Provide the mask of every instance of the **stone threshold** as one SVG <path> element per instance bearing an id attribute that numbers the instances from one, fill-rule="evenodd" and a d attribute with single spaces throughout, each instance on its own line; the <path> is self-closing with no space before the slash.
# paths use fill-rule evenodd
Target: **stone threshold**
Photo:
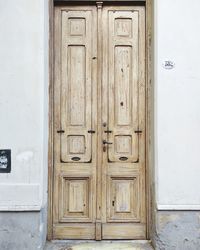
<path id="1" fill-rule="evenodd" d="M 146 240 L 145 241 L 141 240 L 113 240 L 114 241 L 108 240 L 97 241 L 89 240 L 55 240 L 53 241 L 47 241 L 44 250 L 151 250 L 155 249 L 151 246 L 151 242 Z"/>

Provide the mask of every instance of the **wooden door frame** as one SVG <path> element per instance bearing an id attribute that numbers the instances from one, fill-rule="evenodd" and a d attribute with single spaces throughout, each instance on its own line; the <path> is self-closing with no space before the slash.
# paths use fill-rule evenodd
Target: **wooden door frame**
<path id="1" fill-rule="evenodd" d="M 154 169 L 154 144 L 153 140 L 154 136 L 154 123 L 153 125 L 154 118 L 153 85 L 153 61 L 152 57 L 153 53 L 153 44 L 152 40 L 153 36 L 153 0 L 130 0 L 126 1 L 120 0 L 109 0 L 111 2 L 128 2 L 134 4 L 145 4 L 146 24 L 146 95 L 146 110 L 145 114 L 146 120 L 146 141 L 145 145 L 146 149 L 146 202 L 147 206 L 146 210 L 147 214 L 147 239 L 151 239 L 151 237 L 153 230 L 153 223 L 155 200 Z M 49 126 L 48 149 L 48 209 L 47 232 L 47 239 L 52 241 L 53 235 L 53 178 L 53 152 L 54 148 L 53 135 L 53 120 L 54 108 L 53 110 L 54 96 L 53 90 L 54 84 L 54 31 L 54 4 L 55 0 L 49 0 Z M 83 0 L 71 0 L 75 5 L 78 1 L 84 2 L 97 2 L 92 0 L 87 1 Z M 61 0 L 58 2 L 70 2 L 65 0 Z M 103 0 L 105 2 L 109 1 L 108 0 Z"/>

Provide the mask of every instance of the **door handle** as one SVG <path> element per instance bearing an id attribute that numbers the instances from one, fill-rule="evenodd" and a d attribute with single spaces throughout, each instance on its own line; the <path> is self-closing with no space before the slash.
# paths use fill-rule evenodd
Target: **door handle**
<path id="1" fill-rule="evenodd" d="M 105 140 L 103 140 L 103 144 L 105 145 L 106 144 L 114 144 L 111 142 L 109 142 Z"/>

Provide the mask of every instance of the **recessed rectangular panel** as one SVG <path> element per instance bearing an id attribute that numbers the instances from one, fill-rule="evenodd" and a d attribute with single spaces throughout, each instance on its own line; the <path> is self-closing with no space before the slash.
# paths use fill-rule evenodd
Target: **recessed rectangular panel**
<path id="1" fill-rule="evenodd" d="M 84 36 L 85 34 L 86 25 L 85 22 L 85 18 L 69 18 L 69 35 L 74 36 Z"/>
<path id="2" fill-rule="evenodd" d="M 69 51 L 68 64 L 68 77 L 69 75 L 68 81 L 69 101 L 68 109 L 69 119 L 69 125 L 76 126 L 83 126 L 85 125 L 86 117 L 85 119 L 86 111 L 86 87 L 85 85 L 86 81 L 85 76 L 86 78 L 86 68 L 85 47 L 83 46 L 69 46 L 68 51 Z"/>
<path id="3" fill-rule="evenodd" d="M 68 144 L 69 154 L 84 154 L 85 152 L 85 136 L 81 135 L 70 135 L 72 136 L 68 136 Z"/>
<path id="4" fill-rule="evenodd" d="M 109 221 L 119 221 L 123 220 L 132 221 L 138 222 L 139 220 L 139 200 L 140 202 L 139 195 L 139 179 L 136 175 L 135 177 L 109 177 L 108 180 L 109 192 L 108 197 L 108 201 L 110 210 L 108 210 L 109 212 Z"/>
<path id="5" fill-rule="evenodd" d="M 115 90 L 114 88 L 115 112 L 115 119 L 116 125 L 131 125 L 132 120 L 131 113 L 132 115 L 131 94 L 131 72 L 132 68 L 131 53 L 132 49 L 131 47 L 123 46 L 116 46 L 115 49 L 115 58 L 114 62 L 115 64 L 114 69 L 115 67 L 114 74 L 115 78 L 114 80 L 114 84 Z"/>
<path id="6" fill-rule="evenodd" d="M 88 221 L 90 220 L 91 212 L 91 195 L 90 197 L 91 187 L 90 178 L 88 177 L 61 177 L 60 192 L 62 199 L 60 199 L 60 206 L 59 213 L 60 221 L 64 222 L 71 221 Z"/>
<path id="7" fill-rule="evenodd" d="M 130 182 L 124 181 L 125 182 L 119 181 L 115 181 L 115 185 L 116 199 L 116 213 L 129 212 L 130 214 L 131 206 L 131 194 L 130 190 L 131 190 L 130 186 Z"/>
<path id="8" fill-rule="evenodd" d="M 88 189 L 87 182 L 84 180 L 75 180 L 69 182 L 69 199 L 68 203 L 69 207 L 69 213 L 85 213 L 86 203 L 88 203 L 87 199 L 88 193 Z"/>
<path id="9" fill-rule="evenodd" d="M 116 154 L 120 154 L 120 156 L 124 154 L 125 155 L 131 155 L 132 151 L 132 136 L 130 135 L 116 135 L 115 138 L 114 142 L 115 152 Z"/>
<path id="10" fill-rule="evenodd" d="M 132 37 L 132 22 L 131 18 L 116 18 L 115 21 L 115 34 L 116 36 L 129 37 L 129 38 Z"/>

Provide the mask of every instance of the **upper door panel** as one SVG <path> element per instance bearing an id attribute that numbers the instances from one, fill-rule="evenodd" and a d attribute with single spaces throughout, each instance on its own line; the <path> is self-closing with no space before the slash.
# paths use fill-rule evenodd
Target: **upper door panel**
<path id="1" fill-rule="evenodd" d="M 139 49 L 138 28 L 139 11 L 135 10 L 108 10 L 108 17 L 109 20 L 108 31 L 109 36 L 108 41 L 108 53 L 109 57 L 108 68 L 108 111 L 109 129 L 113 132 L 109 134 L 109 141 L 113 142 L 113 146 L 109 146 L 108 161 L 113 162 L 134 162 L 138 161 L 138 136 L 135 132 L 138 128 L 138 81 L 139 77 L 138 68 L 138 53 Z"/>
<path id="2" fill-rule="evenodd" d="M 66 132 L 61 135 L 61 162 L 90 162 L 92 157 L 91 142 L 92 144 L 91 135 L 87 130 L 91 130 L 92 122 L 92 36 L 93 32 L 92 21 L 92 10 L 68 10 L 70 11 L 63 10 L 61 15 L 62 29 L 62 44 L 61 87 L 61 128 Z"/>

